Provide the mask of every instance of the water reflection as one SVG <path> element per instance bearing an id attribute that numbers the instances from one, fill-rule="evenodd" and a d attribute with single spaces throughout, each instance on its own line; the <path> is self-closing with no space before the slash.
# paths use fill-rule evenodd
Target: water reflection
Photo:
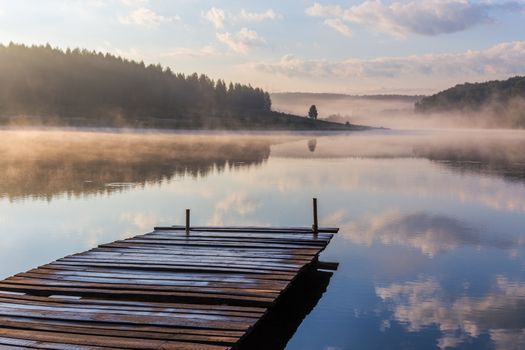
<path id="1" fill-rule="evenodd" d="M 341 226 L 341 232 L 325 252 L 321 260 L 341 262 L 340 269 L 331 279 L 326 292 L 286 345 L 286 350 L 353 349 L 435 349 L 449 345 L 458 349 L 525 348 L 524 326 L 519 316 L 523 311 L 525 272 L 525 184 L 520 167 L 524 159 L 525 132 L 360 132 L 347 135 L 263 135 L 251 136 L 171 134 L 159 135 L 71 133 L 3 133 L 0 148 L 0 263 L 0 278 L 103 243 L 146 232 L 156 226 L 184 223 L 184 208 L 191 208 L 195 225 L 268 225 L 303 226 L 311 224 L 311 197 L 320 197 L 319 217 L 322 225 Z M 283 347 L 295 328 L 283 336 L 278 347 Z"/>
<path id="2" fill-rule="evenodd" d="M 311 139 L 309 140 L 308 140 L 307 144 L 309 151 L 313 153 L 313 151 L 314 153 L 317 145 L 317 140 L 315 139 Z"/>
<path id="3" fill-rule="evenodd" d="M 434 277 L 412 282 L 400 283 L 395 283 L 388 286 L 375 288 L 377 295 L 391 306 L 394 320 L 406 325 L 410 332 L 418 332 L 426 327 L 437 326 L 442 334 L 438 342 L 439 349 L 455 348 L 465 343 L 472 342 L 472 338 L 478 338 L 484 335 L 488 335 L 494 344 L 496 349 L 506 350 L 511 349 L 522 349 L 525 342 L 525 284 L 521 282 L 513 282 L 504 277 L 499 276 L 495 282 L 494 290 L 487 295 L 480 297 L 446 295 L 448 293 Z"/>
<path id="4" fill-rule="evenodd" d="M 160 135 L 122 134 L 75 132 L 71 133 L 30 131 L 20 132 L 1 131 L 3 140 L 0 146 L 0 196 L 15 199 L 27 197 L 50 199 L 54 196 L 64 193 L 74 196 L 89 194 L 107 194 L 145 185 L 170 180 L 178 176 L 204 177 L 214 171 L 220 172 L 228 168 L 242 168 L 260 165 L 267 160 L 270 154 L 270 144 L 277 142 L 278 138 L 262 138 L 239 136 L 234 139 L 228 136 L 214 135 Z"/>
<path id="5" fill-rule="evenodd" d="M 506 250 L 514 250 L 525 245 L 525 239 L 499 232 L 488 232 L 482 227 L 470 226 L 458 219 L 453 217 L 422 212 L 402 213 L 398 211 L 391 211 L 385 213 L 347 224 L 343 226 L 344 237 L 358 244 L 364 244 L 369 246 L 376 242 L 386 245 L 396 245 L 418 249 L 427 256 L 433 257 L 440 253 L 466 246 L 472 246 L 478 248 L 496 248 Z"/>
<path id="6" fill-rule="evenodd" d="M 239 347 L 240 350 L 280 350 L 285 349 L 287 344 L 305 318 L 315 307 L 328 287 L 332 274 L 331 272 L 312 269 L 305 272 L 280 298 L 278 303 L 272 308 L 272 312 L 267 315 L 253 332 L 246 338 L 243 341 Z"/>
<path id="7" fill-rule="evenodd" d="M 6 197 L 12 200 L 27 197 L 48 199 L 64 193 L 73 196 L 114 193 L 184 177 L 206 177 L 215 172 L 223 172 L 226 168 L 239 169 L 261 166 L 271 156 L 275 158 L 356 159 L 398 159 L 410 166 L 410 159 L 426 159 L 463 174 L 474 173 L 505 180 L 524 181 L 525 174 L 525 133 L 516 132 L 488 134 L 484 132 L 475 133 L 395 132 L 354 133 L 349 135 L 322 136 L 309 140 L 307 135 L 202 135 L 122 134 L 78 132 L 0 131 L 3 142 L 0 146 L 0 197 Z M 496 180 L 489 182 L 485 180 L 474 190 L 471 178 L 453 189 L 434 171 L 428 174 L 419 173 L 407 178 L 397 176 L 402 172 L 406 177 L 406 169 L 399 169 L 398 162 L 391 162 L 394 166 L 382 175 L 376 169 L 348 170 L 361 177 L 349 176 L 343 178 L 329 174 L 330 180 L 345 182 L 344 186 L 368 186 L 368 182 L 378 189 L 386 192 L 403 188 L 407 191 L 422 193 L 437 190 L 443 195 L 453 195 L 463 200 L 485 202 L 489 205 L 525 211 L 525 204 L 517 194 L 511 196 L 519 199 L 510 199 L 508 194 L 494 191 L 502 191 Z M 288 178 L 287 182 L 299 182 L 305 177 L 301 175 L 294 178 Z M 369 163 L 388 168 L 389 162 Z M 302 185 L 290 183 L 280 186 L 293 188 Z M 427 186 L 430 181 L 435 186 Z"/>
<path id="8" fill-rule="evenodd" d="M 415 156 L 422 157 L 435 161 L 449 168 L 462 173 L 478 173 L 499 176 L 508 180 L 524 182 L 525 178 L 525 140 L 521 132 L 499 135 L 496 131 L 496 135 L 484 134 L 488 137 L 482 138 L 478 135 L 469 138 L 465 141 L 457 138 L 449 139 L 446 143 L 432 142 L 425 144 L 418 144 L 414 146 L 413 152 Z"/>
<path id="9" fill-rule="evenodd" d="M 342 137 L 333 136 L 319 138 L 319 146 L 317 139 L 308 140 L 308 152 L 301 148 L 299 143 L 289 143 L 281 145 L 273 150 L 274 155 L 282 157 L 348 158 L 354 157 L 365 158 L 422 158 L 434 161 L 453 170 L 464 172 L 480 173 L 497 176 L 516 181 L 525 181 L 525 131 L 506 131 L 496 130 L 486 131 L 448 130 L 446 131 L 380 131 L 357 133 Z"/>

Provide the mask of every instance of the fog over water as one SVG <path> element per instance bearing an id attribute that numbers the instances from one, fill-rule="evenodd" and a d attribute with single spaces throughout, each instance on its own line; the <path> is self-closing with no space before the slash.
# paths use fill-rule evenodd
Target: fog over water
<path id="1" fill-rule="evenodd" d="M 301 325 L 286 347 L 290 350 L 347 349 L 521 349 L 525 347 L 525 199 L 525 132 L 498 130 L 455 130 L 381 130 L 340 134 L 310 134 L 132 133 L 81 131 L 1 130 L 0 159 L 0 277 L 6 277 L 72 253 L 82 251 L 103 243 L 149 231 L 156 225 L 183 224 L 184 208 L 192 208 L 192 222 L 197 225 L 267 225 L 310 226 L 311 197 L 319 197 L 321 223 L 342 228 L 321 259 L 341 263 L 319 303 Z"/>
<path id="2" fill-rule="evenodd" d="M 279 111 L 306 116 L 309 106 L 315 104 L 319 113 L 319 118 L 326 119 L 340 123 L 349 122 L 353 124 L 400 129 L 421 129 L 430 128 L 434 129 L 473 128 L 495 129 L 502 128 L 512 128 L 519 124 L 523 129 L 523 111 L 525 107 L 525 97 L 516 97 L 505 103 L 487 101 L 478 111 L 465 111 L 425 113 L 415 113 L 415 103 L 424 96 L 382 95 L 359 96 L 349 95 L 326 94 L 292 93 L 278 93 L 272 95 L 273 108 Z"/>

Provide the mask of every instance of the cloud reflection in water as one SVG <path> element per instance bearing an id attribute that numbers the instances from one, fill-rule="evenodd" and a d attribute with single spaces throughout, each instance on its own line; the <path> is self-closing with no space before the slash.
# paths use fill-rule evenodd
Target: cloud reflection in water
<path id="1" fill-rule="evenodd" d="M 525 240 L 505 234 L 497 234 L 484 232 L 481 227 L 471 227 L 458 219 L 444 215 L 432 214 L 424 212 L 402 213 L 398 211 L 390 211 L 377 216 L 344 225 L 342 230 L 344 237 L 355 243 L 369 246 L 376 242 L 386 245 L 394 245 L 415 248 L 428 256 L 433 257 L 440 253 L 448 251 L 465 246 L 471 246 L 479 248 L 496 248 L 506 250 L 511 250 L 523 246 Z"/>
<path id="2" fill-rule="evenodd" d="M 500 276 L 495 281 L 494 291 L 479 298 L 468 296 L 450 297 L 435 278 L 428 278 L 412 282 L 400 283 L 394 283 L 386 287 L 376 287 L 376 294 L 391 307 L 393 319 L 406 325 L 410 332 L 417 332 L 426 327 L 437 326 L 442 334 L 438 344 L 441 349 L 456 347 L 472 338 L 488 334 L 494 343 L 496 350 L 523 349 L 525 345 L 525 282 L 513 282 L 504 277 Z"/>

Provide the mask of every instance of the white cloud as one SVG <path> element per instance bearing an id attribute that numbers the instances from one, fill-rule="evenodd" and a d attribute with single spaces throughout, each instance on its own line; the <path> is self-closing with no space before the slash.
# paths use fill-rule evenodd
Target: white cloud
<path id="1" fill-rule="evenodd" d="M 202 57 L 217 56 L 221 55 L 214 46 L 210 45 L 199 48 L 190 48 L 184 47 L 176 48 L 163 55 L 169 57 L 185 56 L 188 57 Z"/>
<path id="2" fill-rule="evenodd" d="M 409 34 L 415 34 L 431 36 L 462 31 L 477 25 L 490 23 L 494 21 L 494 13 L 498 11 L 517 11 L 525 8 L 523 2 L 509 1 L 499 3 L 489 2 L 474 2 L 470 0 L 423 0 L 397 1 L 385 3 L 381 0 L 367 0 L 358 5 L 355 5 L 343 10 L 338 6 L 325 6 L 317 3 L 306 10 L 307 15 L 319 17 L 333 17 L 353 23 L 368 26 L 394 36 L 405 36 Z"/>
<path id="3" fill-rule="evenodd" d="M 249 12 L 243 9 L 237 16 L 230 13 L 226 13 L 223 9 L 213 7 L 202 16 L 213 24 L 217 30 L 224 28 L 228 22 L 242 21 L 249 22 L 259 22 L 267 20 L 274 20 L 282 18 L 282 16 L 271 9 L 269 9 L 263 12 Z M 216 37 L 218 41 L 228 46 L 233 51 L 239 53 L 246 54 L 252 47 L 266 43 L 264 39 L 258 35 L 256 31 L 243 27 L 236 33 L 226 31 L 224 32 L 217 32 Z"/>
<path id="4" fill-rule="evenodd" d="M 314 5 L 306 9 L 306 13 L 310 16 L 317 17 L 338 17 L 342 16 L 344 12 L 340 5 L 322 5 L 318 3 L 315 3 Z"/>
<path id="5" fill-rule="evenodd" d="M 127 6 L 143 6 L 149 3 L 149 0 L 120 0 L 121 3 Z"/>
<path id="6" fill-rule="evenodd" d="M 274 20 L 282 18 L 282 15 L 277 13 L 272 9 L 269 9 L 264 12 L 256 13 L 258 12 L 249 12 L 243 9 L 238 16 L 239 19 L 246 21 L 254 22 L 258 22 L 266 20 Z"/>
<path id="7" fill-rule="evenodd" d="M 179 20 L 180 18 L 176 16 L 174 17 L 167 17 L 156 13 L 150 9 L 143 7 L 141 7 L 131 12 L 128 16 L 118 18 L 121 23 L 138 25 L 150 27 L 156 26 L 164 22 L 170 22 L 175 20 Z"/>
<path id="8" fill-rule="evenodd" d="M 233 34 L 229 32 L 219 33 L 216 34 L 218 40 L 223 43 L 227 45 L 230 49 L 238 53 L 246 54 L 252 47 L 263 44 L 265 42 L 263 38 L 258 35 L 256 31 L 250 30 L 246 28 L 242 28 L 239 32 Z"/>
<path id="9" fill-rule="evenodd" d="M 353 34 L 351 30 L 341 19 L 336 18 L 334 19 L 325 19 L 324 24 L 333 29 L 337 31 L 343 35 L 349 37 L 351 37 Z"/>
<path id="10" fill-rule="evenodd" d="M 87 5 L 95 8 L 98 8 L 106 6 L 107 4 L 105 0 L 88 0 L 87 3 Z M 0 11 L 0 15 L 2 13 L 1 9 Z"/>
<path id="11" fill-rule="evenodd" d="M 219 8 L 212 7 L 204 16 L 207 20 L 211 22 L 216 28 L 223 28 L 226 20 L 226 16 L 225 11 Z"/>
<path id="12" fill-rule="evenodd" d="M 263 12 L 250 12 L 244 9 L 243 8 L 237 16 L 231 13 L 227 13 L 222 9 L 213 7 L 202 16 L 210 22 L 218 29 L 224 28 L 228 21 L 261 22 L 267 20 L 274 20 L 281 19 L 283 16 L 272 9 L 269 9 Z"/>
<path id="13" fill-rule="evenodd" d="M 264 62 L 252 63 L 249 67 L 265 73 L 278 74 L 290 77 L 337 79 L 360 78 L 388 78 L 421 76 L 458 77 L 462 78 L 469 77 L 493 77 L 525 74 L 525 41 L 516 41 L 499 44 L 484 50 L 476 51 L 472 50 L 461 53 L 447 54 L 434 54 L 376 58 L 370 59 L 350 59 L 342 61 L 318 60 L 307 60 L 291 55 L 283 56 L 279 62 Z"/>

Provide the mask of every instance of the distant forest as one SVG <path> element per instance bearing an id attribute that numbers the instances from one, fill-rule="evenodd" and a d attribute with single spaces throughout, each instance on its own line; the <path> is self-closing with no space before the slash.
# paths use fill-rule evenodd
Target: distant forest
<path id="1" fill-rule="evenodd" d="M 304 118 L 272 112 L 270 95 L 261 89 L 246 85 L 231 83 L 227 84 L 222 80 L 214 81 L 205 75 L 173 73 L 169 68 L 132 61 L 106 53 L 76 49 L 61 50 L 50 46 L 27 46 L 12 43 L 6 46 L 0 44 L 0 123 L 35 123 L 44 119 L 46 123 L 63 125 L 116 126 L 181 128 L 244 128 L 315 129 L 340 128 L 344 126 L 308 121 Z"/>
<path id="2" fill-rule="evenodd" d="M 457 112 L 465 114 L 469 114 L 474 118 L 479 118 L 492 119 L 495 126 L 504 126 L 525 128 L 525 77 L 517 76 L 504 81 L 492 81 L 480 83 L 465 83 L 443 91 L 431 96 L 423 98 L 415 104 L 415 111 L 421 113 L 442 113 Z"/>

